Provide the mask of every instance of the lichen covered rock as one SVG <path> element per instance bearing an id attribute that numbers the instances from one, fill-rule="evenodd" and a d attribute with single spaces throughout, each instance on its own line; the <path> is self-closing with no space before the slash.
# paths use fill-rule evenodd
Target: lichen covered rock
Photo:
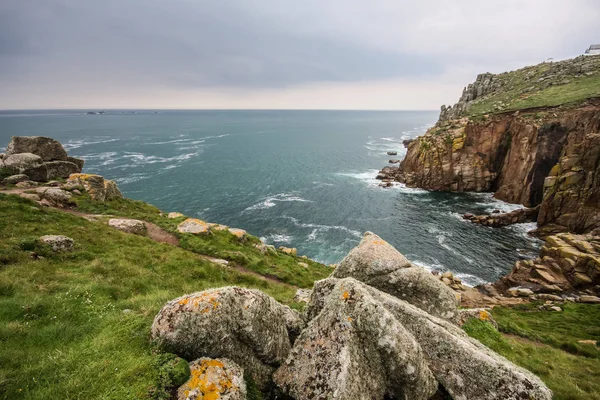
<path id="1" fill-rule="evenodd" d="M 110 180 L 105 180 L 101 175 L 91 174 L 76 173 L 70 175 L 66 185 L 83 187 L 88 193 L 93 200 L 100 201 L 109 201 L 114 199 L 123 198 L 122 194 L 119 190 L 115 182 Z"/>
<path id="2" fill-rule="evenodd" d="M 109 219 L 108 224 L 109 226 L 121 231 L 128 233 L 134 234 L 138 234 L 143 235 L 146 231 L 146 226 L 144 222 L 139 220 L 131 219 Z"/>
<path id="3" fill-rule="evenodd" d="M 190 379 L 178 389 L 177 400 L 246 400 L 246 385 L 243 376 L 244 372 L 242 368 L 231 360 L 224 358 L 215 359 L 207 358 L 200 358 L 190 363 Z"/>
<path id="4" fill-rule="evenodd" d="M 247 234 L 247 233 L 245 230 L 237 228 L 229 228 L 228 231 L 239 239 L 241 240 L 245 238 Z"/>
<path id="5" fill-rule="evenodd" d="M 200 357 L 229 358 L 245 369 L 259 386 L 266 388 L 271 381 L 271 376 L 273 372 L 287 356 L 291 346 L 287 328 L 289 315 L 284 307 L 269 296 L 257 290 L 235 287 L 224 287 L 182 296 L 167 303 L 155 317 L 152 327 L 152 337 L 164 348 L 187 359 L 195 359 Z"/>
<path id="6" fill-rule="evenodd" d="M 72 205 L 72 194 L 65 190 L 59 188 L 51 187 L 41 187 L 35 190 L 40 199 L 49 201 L 52 204 L 61 207 L 66 207 Z"/>
<path id="7" fill-rule="evenodd" d="M 361 284 L 354 280 L 340 280 L 327 298 L 323 307 L 315 318 L 301 334 L 286 361 L 276 372 L 274 380 L 284 393 L 296 399 L 356 399 L 361 398 L 382 399 L 386 396 L 401 399 L 428 399 L 437 391 L 437 383 L 427 365 L 424 354 L 419 344 L 397 319 L 366 291 L 358 288 Z"/>
<path id="8" fill-rule="evenodd" d="M 71 162 L 67 161 L 51 161 L 45 163 L 47 170 L 47 180 L 55 179 L 60 178 L 68 178 L 72 174 L 81 172 L 81 169 L 75 164 Z"/>
<path id="9" fill-rule="evenodd" d="M 9 155 L 3 159 L 4 168 L 14 171 L 17 174 L 24 174 L 34 181 L 47 181 L 47 168 L 42 159 L 42 158 L 37 155 L 30 153 L 21 153 L 19 154 L 15 154 Z"/>
<path id="10" fill-rule="evenodd" d="M 173 219 L 177 218 L 184 217 L 184 214 L 183 214 L 179 212 L 169 212 L 167 216 L 169 219 Z"/>
<path id="11" fill-rule="evenodd" d="M 275 375 L 275 380 L 284 392 L 298 398 L 326 398 L 329 393 L 334 398 L 359 398 L 362 391 L 346 393 L 348 397 L 336 397 L 336 391 L 357 387 L 364 376 L 377 380 L 379 389 L 372 398 L 381 398 L 384 393 L 401 398 L 428 398 L 436 380 L 454 399 L 516 399 L 550 400 L 553 394 L 534 374 L 513 364 L 470 337 L 456 325 L 434 316 L 406 302 L 351 278 L 339 279 L 331 278 L 316 282 L 306 314 L 314 317 L 297 340 L 288 358 Z M 430 380 L 426 371 L 430 371 L 435 381 Z M 338 377 L 331 380 L 330 373 Z M 324 393 L 323 397 L 318 397 L 318 392 Z M 309 383 L 318 382 L 318 386 Z M 360 351 L 367 347 L 367 352 Z"/>
<path id="12" fill-rule="evenodd" d="M 63 235 L 44 235 L 39 238 L 40 241 L 50 246 L 54 252 L 72 251 L 73 249 L 74 243 L 73 239 Z"/>
<path id="13" fill-rule="evenodd" d="M 366 232 L 358 246 L 352 249 L 332 273 L 332 277 L 339 278 L 351 277 L 406 301 L 434 315 L 456 322 L 458 317 L 457 306 L 457 299 L 453 291 L 422 267 L 414 266 L 399 252 L 391 245 L 372 232 Z"/>
<path id="14" fill-rule="evenodd" d="M 39 156 L 44 161 L 60 160 L 65 161 L 67 160 L 67 153 L 59 142 L 51 138 L 40 136 L 33 136 L 29 137 L 25 136 L 13 136 L 6 149 L 6 154 L 8 155 L 24 153 L 31 153 Z"/>
<path id="15" fill-rule="evenodd" d="M 194 218 L 189 218 L 177 225 L 177 230 L 182 233 L 202 234 L 206 234 L 210 232 L 210 227 L 208 223 L 204 221 Z"/>

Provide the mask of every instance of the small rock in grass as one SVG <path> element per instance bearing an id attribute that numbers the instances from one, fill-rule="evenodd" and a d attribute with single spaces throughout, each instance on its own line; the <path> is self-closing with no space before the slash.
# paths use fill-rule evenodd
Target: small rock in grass
<path id="1" fill-rule="evenodd" d="M 40 241 L 50 246 L 54 252 L 73 251 L 74 240 L 66 236 L 60 235 L 44 235 L 39 238 Z"/>
<path id="2" fill-rule="evenodd" d="M 108 221 L 108 225 L 114 228 L 127 233 L 138 234 L 142 234 L 146 232 L 146 227 L 143 221 L 131 219 L 111 219 Z"/>
<path id="3" fill-rule="evenodd" d="M 179 224 L 177 228 L 179 232 L 184 233 L 201 234 L 205 234 L 209 232 L 210 228 L 209 224 L 204 221 L 197 219 L 193 218 L 189 218 Z"/>

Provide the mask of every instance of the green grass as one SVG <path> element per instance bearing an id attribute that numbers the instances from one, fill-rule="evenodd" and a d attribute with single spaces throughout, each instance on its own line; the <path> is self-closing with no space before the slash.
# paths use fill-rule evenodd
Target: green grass
<path id="1" fill-rule="evenodd" d="M 575 73 L 563 76 L 553 76 L 551 70 L 554 64 L 544 63 L 497 75 L 495 79 L 504 83 L 499 90 L 475 100 L 470 106 L 467 113 L 469 117 L 476 118 L 482 115 L 533 108 L 560 106 L 558 105 L 576 106 L 587 99 L 600 97 L 600 57 L 588 57 L 578 62 L 588 65 L 591 73 L 590 75 L 579 75 Z M 552 86 L 544 87 L 546 82 L 551 82 Z M 537 82 L 542 77 L 546 77 L 544 82 Z"/>
<path id="2" fill-rule="evenodd" d="M 274 278 L 283 282 L 300 287 L 311 288 L 314 281 L 328 276 L 331 272 L 331 268 L 311 260 L 293 256 L 280 252 L 269 252 L 264 254 L 254 246 L 260 243 L 259 238 L 249 235 L 242 242 L 235 236 L 227 231 L 215 231 L 209 235 L 202 235 L 182 234 L 177 231 L 177 225 L 186 219 L 185 217 L 170 219 L 160 215 L 160 210 L 143 202 L 126 199 L 119 199 L 106 202 L 97 202 L 90 199 L 88 194 L 76 197 L 79 211 L 100 214 L 108 214 L 141 219 L 155 223 L 179 238 L 181 247 L 193 252 L 227 260 L 265 276 Z M 305 267 L 298 263 L 305 263 Z"/>
<path id="3" fill-rule="evenodd" d="M 82 218 L 56 210 L 38 206 L 33 202 L 15 196 L 0 194 L 0 398 L 9 399 L 89 398 L 108 399 L 167 398 L 173 384 L 169 367 L 165 370 L 163 356 L 150 344 L 149 333 L 154 315 L 169 300 L 183 294 L 218 286 L 235 285 L 261 289 L 283 303 L 291 304 L 296 287 L 262 279 L 255 276 L 211 263 L 190 251 L 170 245 L 157 243 L 145 237 L 122 233 L 100 222 L 90 222 Z M 37 243 L 35 239 L 43 234 L 63 234 L 75 239 L 75 250 L 69 253 L 55 253 Z M 124 201 L 109 205 L 107 211 L 122 207 L 138 210 L 138 218 L 155 209 L 142 203 Z M 32 250 L 44 258 L 32 259 Z"/>
<path id="4" fill-rule="evenodd" d="M 576 343 L 580 340 L 600 340 L 600 305 L 574 304 L 566 303 L 563 312 L 542 311 L 537 309 L 535 305 L 530 305 L 515 307 L 494 307 L 492 314 L 498 323 L 500 332 L 487 323 L 477 320 L 471 320 L 463 327 L 468 334 L 513 362 L 531 371 L 540 377 L 553 392 L 555 400 L 600 400 L 600 363 L 597 346 Z"/>

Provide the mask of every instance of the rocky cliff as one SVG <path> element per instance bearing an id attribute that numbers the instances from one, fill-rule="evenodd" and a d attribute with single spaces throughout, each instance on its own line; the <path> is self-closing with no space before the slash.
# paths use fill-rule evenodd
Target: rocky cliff
<path id="1" fill-rule="evenodd" d="M 380 177 L 393 179 L 412 187 L 446 191 L 493 191 L 498 199 L 531 207 L 540 205 L 539 226 L 551 226 L 554 231 L 571 231 L 581 233 L 600 228 L 600 56 L 532 67 L 501 75 L 484 74 L 479 76 L 474 84 L 468 86 L 457 104 L 451 108 L 443 107 L 438 123 L 424 135 L 409 143 L 407 155 L 398 168 L 386 167 Z M 514 102 L 505 99 L 502 106 L 489 107 L 509 95 L 517 96 Z M 537 107 L 513 110 L 521 104 L 529 104 Z M 535 78 L 533 88 L 522 87 Z M 482 116 L 481 111 L 491 111 Z"/>

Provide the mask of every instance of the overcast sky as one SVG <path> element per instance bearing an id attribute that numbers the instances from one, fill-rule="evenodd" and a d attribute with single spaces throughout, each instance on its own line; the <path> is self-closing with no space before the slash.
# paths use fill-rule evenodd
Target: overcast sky
<path id="1" fill-rule="evenodd" d="M 433 109 L 457 101 L 463 87 L 481 72 L 501 72 L 544 61 L 548 58 L 561 59 L 580 55 L 591 43 L 600 43 L 600 0 L 425 0 L 413 1 L 391 0 L 6 0 L 0 0 L 0 109 L 41 108 L 254 108 L 345 109 Z"/>

